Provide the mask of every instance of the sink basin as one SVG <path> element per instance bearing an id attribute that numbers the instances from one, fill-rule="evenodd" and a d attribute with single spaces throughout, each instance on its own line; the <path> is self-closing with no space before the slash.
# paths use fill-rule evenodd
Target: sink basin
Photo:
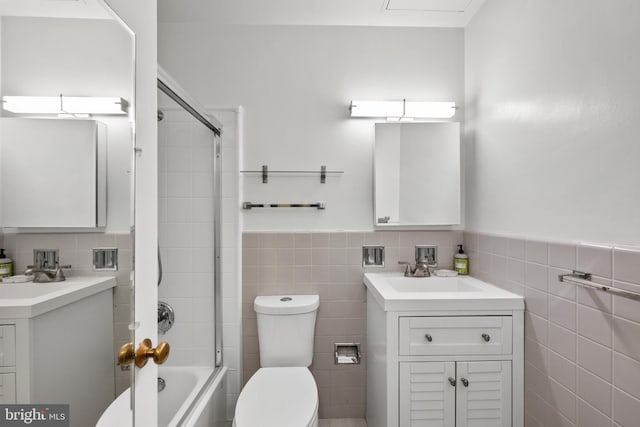
<path id="1" fill-rule="evenodd" d="M 391 277 L 387 279 L 391 287 L 398 292 L 448 292 L 481 292 L 482 289 L 470 282 L 458 277 L 437 277 L 419 278 L 403 277 Z"/>
<path id="2" fill-rule="evenodd" d="M 401 273 L 366 273 L 364 277 L 364 283 L 371 297 L 386 311 L 420 311 L 424 310 L 437 311 L 476 310 L 503 310 L 524 309 L 524 302 L 522 297 L 470 276 L 442 277 L 428 277 L 420 278 L 406 277 Z"/>
<path id="3" fill-rule="evenodd" d="M 31 318 L 111 288 L 116 285 L 115 277 L 104 277 L 94 276 L 92 277 L 69 277 L 66 281 L 51 283 L 0 283 L 0 319 Z"/>

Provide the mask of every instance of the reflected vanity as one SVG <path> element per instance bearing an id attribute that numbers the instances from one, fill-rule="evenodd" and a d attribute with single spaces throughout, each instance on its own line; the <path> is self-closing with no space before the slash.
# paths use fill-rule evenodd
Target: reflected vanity
<path id="1" fill-rule="evenodd" d="M 374 177 L 374 225 L 378 228 L 422 228 L 460 224 L 461 215 L 460 210 L 460 123 L 450 122 L 438 123 L 379 123 L 375 124 Z"/>
<path id="2" fill-rule="evenodd" d="M 129 383 L 130 372 L 121 372 L 115 364 L 114 338 L 121 341 L 128 336 L 132 240 L 133 124 L 133 110 L 113 112 L 79 111 L 63 101 L 62 97 L 85 98 L 118 98 L 135 105 L 133 80 L 135 47 L 133 33 L 114 16 L 103 0 L 84 0 L 80 2 L 27 2 L 23 0 L 3 0 L 0 10 L 0 60 L 2 64 L 0 126 L 0 241 L 14 261 L 17 273 L 34 263 L 36 249 L 59 253 L 59 261 L 74 264 L 65 282 L 0 284 L 0 345 L 11 357 L 0 358 L 0 404 L 69 404 L 70 427 L 94 426 L 101 413 L 115 397 L 115 389 Z M 56 100 L 65 115 L 49 110 L 16 110 L 3 102 L 10 97 L 45 97 Z M 94 273 L 92 269 L 92 248 L 118 247 L 120 256 L 119 270 Z"/>

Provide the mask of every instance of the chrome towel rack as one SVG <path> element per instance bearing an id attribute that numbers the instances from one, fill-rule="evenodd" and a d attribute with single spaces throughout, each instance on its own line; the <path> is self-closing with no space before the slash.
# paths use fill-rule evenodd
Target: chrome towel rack
<path id="1" fill-rule="evenodd" d="M 640 293 L 638 293 L 596 283 L 591 280 L 592 276 L 590 273 L 586 273 L 574 270 L 572 273 L 558 275 L 559 281 L 570 283 L 587 288 L 599 290 L 615 295 L 636 300 L 640 300 Z"/>
<path id="2" fill-rule="evenodd" d="M 244 210 L 249 210 L 255 208 L 317 208 L 318 210 L 322 210 L 326 209 L 326 202 L 319 201 L 321 202 L 306 204 L 300 203 L 278 204 L 270 204 L 266 203 L 256 204 L 249 202 L 243 202 L 242 206 Z"/>

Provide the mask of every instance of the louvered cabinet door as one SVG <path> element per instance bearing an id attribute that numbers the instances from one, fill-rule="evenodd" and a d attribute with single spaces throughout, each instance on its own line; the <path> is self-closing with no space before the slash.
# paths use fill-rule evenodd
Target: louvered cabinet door
<path id="1" fill-rule="evenodd" d="M 400 427 L 455 427 L 455 381 L 456 373 L 455 362 L 402 362 L 400 366 L 399 378 L 400 386 L 400 396 L 399 409 Z"/>
<path id="2" fill-rule="evenodd" d="M 511 361 L 485 361 L 481 362 L 457 362 L 457 390 L 456 427 L 510 427 L 512 422 L 511 409 Z"/>

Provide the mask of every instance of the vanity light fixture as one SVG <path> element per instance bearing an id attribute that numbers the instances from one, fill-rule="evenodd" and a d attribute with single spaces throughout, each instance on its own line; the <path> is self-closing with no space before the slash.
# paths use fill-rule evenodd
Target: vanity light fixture
<path id="1" fill-rule="evenodd" d="M 390 121 L 410 121 L 415 119 L 438 118 L 450 118 L 454 116 L 456 109 L 455 102 L 437 102 L 415 101 L 409 101 L 405 100 L 396 101 L 351 101 L 350 107 L 351 117 L 379 118 L 383 117 Z"/>
<path id="2" fill-rule="evenodd" d="M 55 114 L 69 116 L 74 116 L 91 114 L 102 115 L 124 115 L 128 113 L 128 103 L 125 99 L 118 97 L 80 97 L 64 96 L 61 94 L 58 96 L 2 96 L 3 109 L 14 113 L 27 114 Z"/>

